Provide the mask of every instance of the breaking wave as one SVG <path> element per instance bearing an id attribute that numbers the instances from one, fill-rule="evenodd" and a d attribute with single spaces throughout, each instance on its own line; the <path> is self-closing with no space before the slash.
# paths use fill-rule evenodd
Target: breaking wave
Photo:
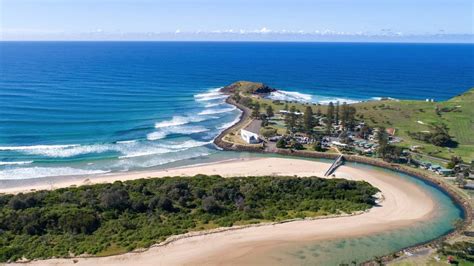
<path id="1" fill-rule="evenodd" d="M 21 165 L 30 164 L 34 162 L 32 161 L 19 161 L 15 162 L 0 162 L 0 166 L 11 165 Z"/>
<path id="2" fill-rule="evenodd" d="M 155 124 L 155 128 L 163 128 L 167 127 L 183 125 L 194 122 L 201 122 L 207 119 L 202 117 L 196 116 L 172 116 L 174 117 L 170 120 L 159 122 Z"/>
<path id="3" fill-rule="evenodd" d="M 31 167 L 27 168 L 6 169 L 0 171 L 0 180 L 4 180 L 36 178 L 56 176 L 71 176 L 82 175 L 103 174 L 111 171 L 95 170 L 87 170 L 69 167 Z"/>
<path id="4" fill-rule="evenodd" d="M 300 93 L 299 92 L 287 91 L 279 90 L 274 92 L 273 92 L 268 96 L 266 96 L 270 99 L 274 100 L 287 101 L 308 102 L 312 102 L 313 97 L 312 96 L 312 95 Z"/>
<path id="5" fill-rule="evenodd" d="M 216 88 L 218 89 L 212 89 L 208 91 L 210 92 L 202 93 L 194 95 L 195 100 L 201 102 L 210 101 L 214 100 L 227 98 L 228 96 L 220 92 L 220 88 Z"/>
<path id="6" fill-rule="evenodd" d="M 158 131 L 152 132 L 147 135 L 147 139 L 152 141 L 155 140 L 162 139 L 171 134 L 180 134 L 187 135 L 205 132 L 209 131 L 209 129 L 202 126 L 168 126 L 170 127 L 158 128 Z"/>
<path id="7" fill-rule="evenodd" d="M 237 109 L 236 107 L 230 107 L 230 108 L 212 109 L 207 109 L 197 114 L 202 115 L 209 115 L 216 114 L 225 113 L 233 111 Z"/>

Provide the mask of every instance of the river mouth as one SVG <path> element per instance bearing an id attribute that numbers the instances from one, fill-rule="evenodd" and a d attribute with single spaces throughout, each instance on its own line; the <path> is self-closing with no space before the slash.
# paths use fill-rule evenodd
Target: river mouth
<path id="1" fill-rule="evenodd" d="M 293 243 L 288 245 L 284 245 L 270 251 L 262 257 L 258 255 L 248 260 L 260 261 L 263 265 L 272 262 L 277 262 L 277 264 L 308 265 L 324 265 L 357 264 L 393 253 L 409 247 L 420 245 L 434 240 L 455 230 L 455 223 L 465 218 L 464 210 L 455 202 L 451 198 L 447 193 L 435 185 L 419 178 L 390 170 L 358 163 L 346 163 L 349 165 L 360 167 L 377 168 L 378 170 L 390 172 L 402 178 L 419 186 L 430 195 L 436 203 L 434 213 L 431 219 L 416 223 L 416 224 L 370 235 L 350 237 L 339 239 L 319 241 L 308 241 L 304 243 Z"/>
<path id="2" fill-rule="evenodd" d="M 381 208 L 375 207 L 369 211 L 369 217 L 364 214 L 344 218 L 347 222 L 338 225 L 339 227 L 323 232 L 324 237 L 319 238 L 318 223 L 305 228 L 306 221 L 298 222 L 290 228 L 284 224 L 273 227 L 260 227 L 252 234 L 247 234 L 246 229 L 235 230 L 234 238 L 249 239 L 262 233 L 270 237 L 244 243 L 238 249 L 231 238 L 223 242 L 228 245 L 224 252 L 210 251 L 210 259 L 224 260 L 234 264 L 273 264 L 311 265 L 318 264 L 326 265 L 351 264 L 354 260 L 358 263 L 386 255 L 413 246 L 425 243 L 449 233 L 455 228 L 454 224 L 465 216 L 461 207 L 450 198 L 448 194 L 433 184 L 413 176 L 387 169 L 360 163 L 348 162 L 335 172 L 337 177 L 351 179 L 351 170 L 357 180 L 368 176 L 369 183 L 377 187 L 377 182 L 395 183 L 404 189 L 391 191 L 387 190 L 386 199 Z M 212 162 L 191 166 L 185 166 L 158 172 L 143 173 L 141 175 L 158 176 L 189 175 L 193 173 L 213 174 L 220 173 L 224 175 L 231 176 L 238 172 L 244 175 L 268 175 L 274 171 L 281 171 L 276 174 L 290 175 L 290 172 L 303 176 L 312 175 L 320 176 L 331 162 L 327 160 L 299 158 L 261 154 L 253 154 L 228 161 Z M 419 214 L 409 208 L 403 208 L 411 202 L 402 199 L 410 197 L 412 203 L 418 199 L 428 199 L 428 207 L 421 207 Z M 404 217 L 398 220 L 398 216 L 370 215 L 383 209 L 389 205 L 393 206 L 384 213 L 396 212 Z M 144 257 L 164 255 L 163 250 L 153 248 L 143 253 Z M 166 248 L 165 252 L 179 251 L 182 243 L 179 241 Z M 362 224 L 367 217 L 378 226 L 378 230 L 370 230 L 370 226 Z M 205 239 L 197 238 L 191 241 L 202 243 L 193 247 L 198 249 L 204 243 L 211 243 Z M 399 194 L 396 204 L 390 202 L 390 195 Z M 90 180 L 99 182 L 104 176 L 90 177 L 90 178 Z M 209 249 L 194 258 L 199 262 Z M 221 236 L 218 232 L 212 236 L 212 240 L 219 240 Z M 218 152 L 223 154 L 244 156 L 240 153 Z M 269 165 L 280 165 L 280 170 L 270 169 Z M 275 237 L 271 235 L 278 233 L 280 229 L 287 232 Z M 387 227 L 376 218 L 387 219 Z M 336 220 L 322 218 L 329 224 Z M 305 229 L 312 234 L 307 237 Z M 228 251 L 235 252 L 230 257 Z M 411 187 L 406 193 L 402 190 Z M 124 173 L 121 177 L 132 174 Z M 267 160 L 273 162 L 265 165 Z M 411 212 L 407 215 L 402 211 Z M 261 169 L 258 173 L 254 169 Z M 357 226 L 362 222 L 361 228 Z M 153 175 L 159 173 L 164 175 Z"/>

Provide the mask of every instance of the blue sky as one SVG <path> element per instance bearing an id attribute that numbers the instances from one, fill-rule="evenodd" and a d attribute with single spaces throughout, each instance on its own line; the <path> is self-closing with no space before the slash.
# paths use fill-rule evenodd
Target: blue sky
<path id="1" fill-rule="evenodd" d="M 398 35 L 473 34 L 474 20 L 473 0 L 286 0 L 143 0 L 0 0 L 0 30 L 4 39 L 15 38 L 31 39 L 64 36 L 80 38 L 91 34 L 95 36 L 120 35 L 124 38 L 132 38 L 148 34 L 165 35 L 172 38 L 172 34 L 186 34 L 195 38 L 205 38 L 209 35 L 265 34 L 293 35 L 309 34 L 320 35 Z"/>

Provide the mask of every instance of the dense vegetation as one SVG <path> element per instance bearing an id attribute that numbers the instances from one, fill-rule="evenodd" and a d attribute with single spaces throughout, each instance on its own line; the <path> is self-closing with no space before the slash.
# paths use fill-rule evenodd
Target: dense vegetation
<path id="1" fill-rule="evenodd" d="M 219 176 L 209 176 L 199 175 L 194 177 L 171 177 L 120 182 L 21 194 L 0 196 L 0 261 L 13 261 L 24 257 L 30 259 L 84 254 L 109 255 L 149 246 L 172 235 L 185 233 L 189 231 L 241 224 L 283 220 L 292 218 L 332 214 L 343 212 L 347 213 L 367 209 L 375 203 L 372 197 L 378 190 L 367 183 L 337 179 L 282 177 L 223 178 Z"/>

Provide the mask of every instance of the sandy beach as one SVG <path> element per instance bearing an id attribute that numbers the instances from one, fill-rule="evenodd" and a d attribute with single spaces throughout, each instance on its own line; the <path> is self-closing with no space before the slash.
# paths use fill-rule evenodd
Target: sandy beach
<path id="1" fill-rule="evenodd" d="M 144 252 L 123 254 L 117 256 L 94 258 L 78 258 L 75 262 L 71 259 L 55 259 L 32 262 L 36 265 L 90 265 L 103 264 L 108 265 L 125 264 L 148 265 L 247 265 L 251 264 L 268 265 L 278 263 L 270 256 L 263 255 L 290 243 L 304 242 L 342 238 L 372 234 L 411 225 L 431 218 L 436 206 L 432 198 L 418 186 L 389 172 L 363 167 L 342 166 L 336 172 L 336 177 L 354 180 L 364 180 L 381 190 L 384 200 L 376 207 L 367 212 L 353 216 L 289 222 L 281 224 L 252 227 L 210 234 L 201 235 L 180 239 L 163 246 L 155 246 Z M 165 170 L 161 171 L 114 174 L 92 178 L 82 184 L 109 182 L 142 178 L 203 174 L 219 174 L 223 176 L 278 175 L 323 176 L 324 171 L 329 167 L 329 163 L 305 160 L 278 158 L 260 158 L 262 159 L 239 160 Z M 33 189 L 48 189 L 47 185 L 32 187 L 0 189 L 0 192 L 18 192 Z M 81 183 L 64 182 L 55 184 L 53 188 L 81 185 Z"/>

